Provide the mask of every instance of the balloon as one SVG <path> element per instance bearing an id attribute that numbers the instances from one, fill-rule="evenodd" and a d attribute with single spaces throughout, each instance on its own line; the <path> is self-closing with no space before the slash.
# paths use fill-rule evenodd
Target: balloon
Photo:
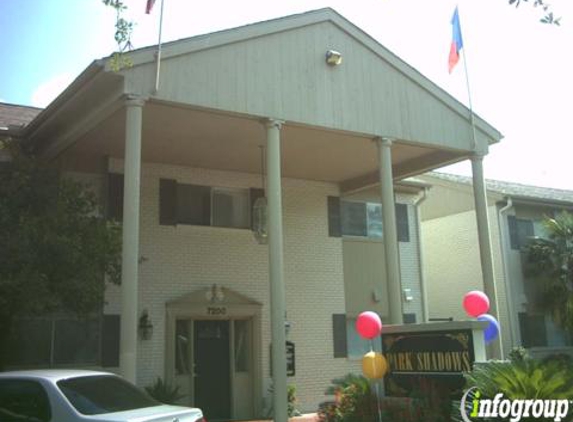
<path id="1" fill-rule="evenodd" d="M 381 334 L 382 328 L 382 323 L 380 317 L 374 312 L 366 311 L 361 313 L 358 317 L 356 321 L 356 329 L 360 336 L 366 339 L 371 339 Z"/>
<path id="2" fill-rule="evenodd" d="M 488 344 L 494 340 L 498 336 L 500 329 L 499 323 L 495 317 L 489 314 L 484 314 L 477 317 L 478 321 L 484 321 L 489 322 L 484 331 L 484 336 L 486 344 Z"/>
<path id="3" fill-rule="evenodd" d="M 362 363 L 362 367 L 363 373 L 367 378 L 372 379 L 379 379 L 383 378 L 387 371 L 388 367 L 386 360 L 382 354 L 372 351 L 367 353 L 363 356 Z"/>
<path id="4" fill-rule="evenodd" d="M 463 302 L 463 306 L 467 314 L 472 317 L 478 317 L 478 316 L 486 313 L 489 309 L 490 304 L 489 299 L 485 293 L 478 291 L 469 291 L 464 297 Z"/>

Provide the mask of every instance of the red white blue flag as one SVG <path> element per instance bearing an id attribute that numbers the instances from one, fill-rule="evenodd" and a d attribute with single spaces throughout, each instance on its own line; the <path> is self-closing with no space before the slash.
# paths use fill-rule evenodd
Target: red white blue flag
<path id="1" fill-rule="evenodd" d="M 449 73 L 451 73 L 458 62 L 460 57 L 460 52 L 463 47 L 463 43 L 458 9 L 457 5 L 451 20 L 452 30 L 452 40 L 450 50 L 448 63 Z"/>
<path id="2" fill-rule="evenodd" d="M 155 2 L 155 0 L 147 0 L 146 9 L 146 14 L 150 14 Z"/>

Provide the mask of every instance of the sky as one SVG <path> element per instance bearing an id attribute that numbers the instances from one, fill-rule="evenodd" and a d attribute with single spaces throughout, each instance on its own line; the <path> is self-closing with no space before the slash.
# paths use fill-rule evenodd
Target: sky
<path id="1" fill-rule="evenodd" d="M 502 133 L 505 139 L 492 147 L 484 163 L 486 178 L 573 190 L 572 166 L 573 134 L 568 121 L 573 118 L 573 59 L 573 0 L 551 0 L 553 10 L 562 17 L 562 27 L 539 24 L 540 10 L 523 3 L 518 9 L 508 5 L 506 0 L 286 0 L 199 1 L 187 0 L 164 0 L 163 41 L 169 41 L 330 6 L 461 102 L 469 105 L 465 69 L 469 80 L 473 110 Z M 0 51 L 3 55 L 0 70 L 0 101 L 4 102 L 44 107 L 94 60 L 111 54 L 116 46 L 113 39 L 115 14 L 99 0 L 0 0 Z M 126 16 L 137 23 L 132 38 L 135 48 L 156 44 L 161 0 L 157 0 L 151 15 L 144 14 L 146 0 L 124 0 L 128 8 Z M 450 19 L 457 3 L 459 8 L 466 63 L 462 60 L 450 76 L 447 66 L 451 37 Z M 466 161 L 439 170 L 471 176 L 470 163 Z"/>

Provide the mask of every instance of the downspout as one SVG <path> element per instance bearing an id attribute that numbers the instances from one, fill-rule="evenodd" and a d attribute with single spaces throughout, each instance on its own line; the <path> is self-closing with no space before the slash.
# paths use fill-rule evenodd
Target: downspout
<path id="1" fill-rule="evenodd" d="M 417 246 L 419 269 L 420 288 L 422 296 L 422 310 L 423 322 L 425 323 L 429 322 L 428 298 L 423 261 L 422 244 L 421 221 L 420 205 L 427 199 L 427 193 L 429 188 L 425 187 L 422 193 L 413 204 L 416 213 L 417 235 Z"/>
<path id="2" fill-rule="evenodd" d="M 506 213 L 513 207 L 512 199 L 509 197 L 506 198 L 506 205 L 498 210 L 498 221 L 501 244 L 501 255 L 505 285 L 506 303 L 510 328 L 510 343 L 512 348 L 516 346 L 519 341 L 519 335 L 517 332 L 517 322 L 515 319 L 515 311 L 514 307 L 511 280 L 510 276 L 508 250 L 509 251 L 508 233 L 507 217 Z"/>

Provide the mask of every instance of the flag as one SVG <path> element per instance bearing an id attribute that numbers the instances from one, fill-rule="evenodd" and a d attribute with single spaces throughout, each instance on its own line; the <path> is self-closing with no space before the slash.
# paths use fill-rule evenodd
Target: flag
<path id="1" fill-rule="evenodd" d="M 150 14 L 151 11 L 154 5 L 155 1 L 156 0 L 147 0 L 146 9 L 146 14 Z"/>
<path id="2" fill-rule="evenodd" d="M 458 62 L 460 57 L 460 52 L 463 47 L 463 43 L 458 9 L 457 5 L 451 20 L 452 30 L 452 39 L 449 56 L 448 65 L 449 69 L 449 73 L 451 73 Z"/>

